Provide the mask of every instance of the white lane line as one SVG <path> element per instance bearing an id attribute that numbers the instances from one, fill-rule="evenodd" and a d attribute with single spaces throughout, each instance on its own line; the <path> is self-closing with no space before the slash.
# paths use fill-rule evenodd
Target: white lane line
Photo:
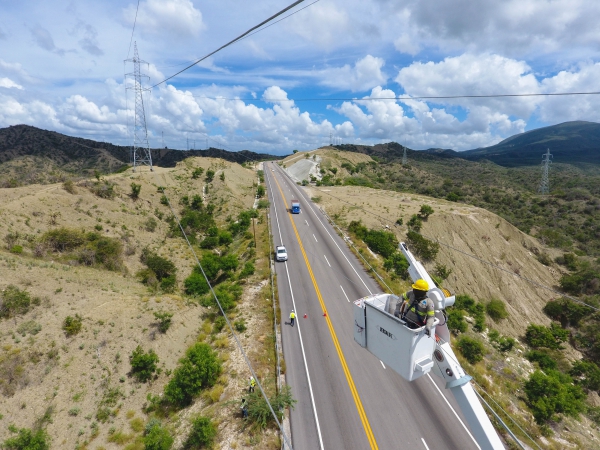
<path id="1" fill-rule="evenodd" d="M 363 284 L 369 293 L 370 294 L 374 294 L 368 287 L 364 280 L 360 276 L 357 271 L 348 258 L 337 243 L 318 216 L 315 212 L 311 205 L 307 201 L 307 205 L 311 210 L 316 218 L 322 226 L 323 228 L 329 236 L 340 252 L 344 257 L 359 279 Z"/>
<path id="2" fill-rule="evenodd" d="M 380 360 L 380 362 L 384 369 L 386 369 L 386 368 L 383 362 Z"/>
<path id="3" fill-rule="evenodd" d="M 319 439 L 320 447 L 321 450 L 324 450 L 323 442 L 314 397 L 313 391 L 304 348 L 299 321 L 297 323 L 299 337 L 307 379 L 311 400 L 313 410 Z M 286 271 L 294 311 L 297 310 L 293 293 L 289 272 L 286 261 L 284 264 Z M 274 207 L 279 234 L 281 240 L 281 231 L 278 219 L 276 203 L 277 202 L 273 201 L 273 205 Z M 269 189 L 271 189 L 270 182 L 269 184 Z"/>
<path id="4" fill-rule="evenodd" d="M 444 400 L 452 411 L 462 426 L 473 441 L 477 447 L 481 450 L 481 448 L 466 426 L 460 418 L 454 409 L 449 402 L 440 389 L 431 377 L 429 373 L 428 372 L 427 376 L 435 387 Z"/>
<path id="5" fill-rule="evenodd" d="M 425 446 L 426 450 L 429 450 L 429 448 L 426 443 L 424 439 L 425 438 L 421 438 L 422 441 L 424 446 Z"/>
<path id="6" fill-rule="evenodd" d="M 316 242 L 318 242 L 318 241 L 315 235 L 313 233 L 313 236 Z"/>
<path id="7" fill-rule="evenodd" d="M 342 286 L 340 284 L 340 287 L 342 291 L 348 302 L 350 302 L 350 301 L 344 290 Z"/>
<path id="8" fill-rule="evenodd" d="M 331 265 L 328 260 L 326 256 L 324 254 L 324 257 L 329 266 L 330 268 L 331 266 Z"/>
<path id="9" fill-rule="evenodd" d="M 308 222 L 307 221 L 306 219 L 305 221 L 306 225 L 309 226 Z"/>

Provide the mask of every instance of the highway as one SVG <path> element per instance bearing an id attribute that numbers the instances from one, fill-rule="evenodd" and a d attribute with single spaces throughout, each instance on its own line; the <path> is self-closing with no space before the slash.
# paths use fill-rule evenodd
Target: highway
<path id="1" fill-rule="evenodd" d="M 287 382 L 291 387 L 293 396 L 298 402 L 290 413 L 293 450 L 338 449 L 478 449 L 468 430 L 451 394 L 444 391 L 442 383 L 427 375 L 412 383 L 407 382 L 367 351 L 354 342 L 352 300 L 382 291 L 326 220 L 318 208 L 276 163 L 264 163 L 264 172 L 270 203 L 270 212 L 274 245 L 286 245 L 288 261 L 275 263 L 282 324 L 289 323 L 289 314 L 294 309 L 297 315 L 296 326 L 282 325 L 282 340 Z M 301 214 L 291 214 L 289 210 L 292 197 L 301 201 Z"/>

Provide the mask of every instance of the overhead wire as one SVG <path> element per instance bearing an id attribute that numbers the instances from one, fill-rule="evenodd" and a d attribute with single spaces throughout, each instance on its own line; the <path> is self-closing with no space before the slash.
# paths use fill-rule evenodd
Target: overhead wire
<path id="1" fill-rule="evenodd" d="M 131 46 L 133 39 L 135 27 L 136 25 L 138 12 L 139 8 L 140 0 L 138 0 L 136 8 L 136 11 L 133 25 L 132 30 L 129 47 L 127 57 L 128 60 L 131 49 Z"/>
<path id="2" fill-rule="evenodd" d="M 549 291 L 590 308 L 598 312 L 600 309 L 577 298 L 556 290 L 553 288 L 504 268 L 479 257 L 456 248 L 437 239 L 421 233 L 416 233 L 427 239 L 436 242 L 440 245 L 469 257 L 496 269 L 507 273 L 545 290 Z M 391 223 L 395 227 L 397 227 L 395 221 L 382 216 L 367 209 L 359 205 L 350 202 L 335 196 L 327 191 L 319 189 L 315 187 L 311 187 L 311 188 L 328 195 L 342 202 L 362 210 L 387 222 Z"/>
<path id="3" fill-rule="evenodd" d="M 231 45 L 240 40 L 250 33 L 273 20 L 304 1 L 306 0 L 298 0 L 293 3 L 270 17 L 259 24 L 251 28 L 242 34 L 225 44 L 189 65 L 181 70 L 161 81 L 150 87 L 151 89 L 171 79 L 194 66 L 220 51 L 225 48 Z"/>
<path id="4" fill-rule="evenodd" d="M 260 382 L 259 378 L 254 370 L 250 361 L 241 343 L 214 290 L 212 285 L 209 280 L 191 243 L 168 197 L 165 192 L 165 188 L 163 186 L 161 190 L 167 202 L 167 204 L 174 218 L 178 225 L 181 232 L 189 247 L 200 270 L 221 313 L 225 320 L 230 332 L 234 339 L 253 377 L 279 428 L 285 442 L 289 449 L 293 449 L 284 430 Z"/>

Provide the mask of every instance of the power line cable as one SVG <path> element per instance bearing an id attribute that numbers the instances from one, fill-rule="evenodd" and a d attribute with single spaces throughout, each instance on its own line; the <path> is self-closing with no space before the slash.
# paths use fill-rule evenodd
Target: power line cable
<path id="1" fill-rule="evenodd" d="M 132 26 L 132 31 L 130 41 L 127 57 L 126 59 L 129 59 L 130 49 L 131 51 L 131 46 L 133 39 L 135 27 L 136 25 L 138 12 L 139 8 L 140 0 L 138 0 L 136 10 L 133 27 Z"/>
<path id="2" fill-rule="evenodd" d="M 315 1 L 305 6 L 273 23 L 253 32 L 253 33 L 247 35 L 240 39 L 238 40 L 242 40 L 260 32 L 294 15 L 307 8 L 320 1 L 321 0 L 315 0 Z M 180 66 L 185 64 L 189 64 L 191 62 L 186 62 L 167 66 L 160 66 L 163 68 L 167 68 Z"/>
<path id="3" fill-rule="evenodd" d="M 556 294 L 588 307 L 596 311 L 600 311 L 600 308 L 596 307 L 581 300 L 538 282 L 492 263 L 481 258 L 451 246 L 434 238 L 428 236 L 421 233 L 416 233 L 421 236 L 437 243 L 447 248 L 460 253 L 470 258 L 476 259 L 480 262 L 519 278 L 538 287 Z M 375 213 L 361 206 L 357 205 L 335 196 L 324 190 L 313 187 L 311 188 L 326 194 L 340 201 L 364 211 L 396 226 L 395 222 L 392 220 Z"/>
<path id="4" fill-rule="evenodd" d="M 298 0 L 293 3 L 277 13 L 273 15 L 259 24 L 251 28 L 241 35 L 232 40 L 210 53 L 203 57 L 176 73 L 149 88 L 151 89 L 171 79 L 220 51 L 225 48 L 240 40 L 255 30 L 268 23 L 279 16 L 306 0 Z"/>
<path id="5" fill-rule="evenodd" d="M 169 208 L 178 225 L 181 232 L 187 243 L 189 248 L 194 256 L 197 265 L 200 269 L 203 276 L 221 313 L 225 320 L 230 332 L 234 339 L 251 373 L 254 378 L 265 401 L 279 428 L 285 442 L 290 450 L 293 449 L 278 418 L 260 382 L 258 377 L 253 368 L 251 363 L 244 350 L 238 337 L 233 328 L 231 323 L 224 310 L 206 274 L 193 247 L 190 242 L 180 221 L 168 197 L 165 192 L 165 188 L 162 186 L 161 191 L 165 197 Z"/>

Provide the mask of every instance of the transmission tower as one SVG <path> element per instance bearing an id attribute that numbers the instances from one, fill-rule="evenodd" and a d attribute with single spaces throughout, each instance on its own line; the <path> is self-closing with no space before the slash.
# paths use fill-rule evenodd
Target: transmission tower
<path id="1" fill-rule="evenodd" d="M 403 147 L 403 155 L 401 164 L 404 166 L 406 166 L 408 164 L 407 155 L 407 151 L 406 147 Z"/>
<path id="2" fill-rule="evenodd" d="M 549 194 L 549 171 L 551 162 L 552 154 L 549 153 L 549 147 L 546 153 L 542 157 L 542 177 L 538 192 L 544 195 Z"/>
<path id="3" fill-rule="evenodd" d="M 140 68 L 140 64 L 148 64 L 147 62 L 140 60 L 137 48 L 137 42 L 134 42 L 134 57 L 125 61 L 128 62 L 133 62 L 134 68 L 134 72 L 126 75 L 133 76 L 134 81 L 135 105 L 134 132 L 134 137 L 131 155 L 131 161 L 133 165 L 133 171 L 135 172 L 138 165 L 148 165 L 153 172 L 151 153 L 149 147 L 148 136 L 143 98 L 142 78 L 150 78 L 146 75 L 141 73 Z"/>

